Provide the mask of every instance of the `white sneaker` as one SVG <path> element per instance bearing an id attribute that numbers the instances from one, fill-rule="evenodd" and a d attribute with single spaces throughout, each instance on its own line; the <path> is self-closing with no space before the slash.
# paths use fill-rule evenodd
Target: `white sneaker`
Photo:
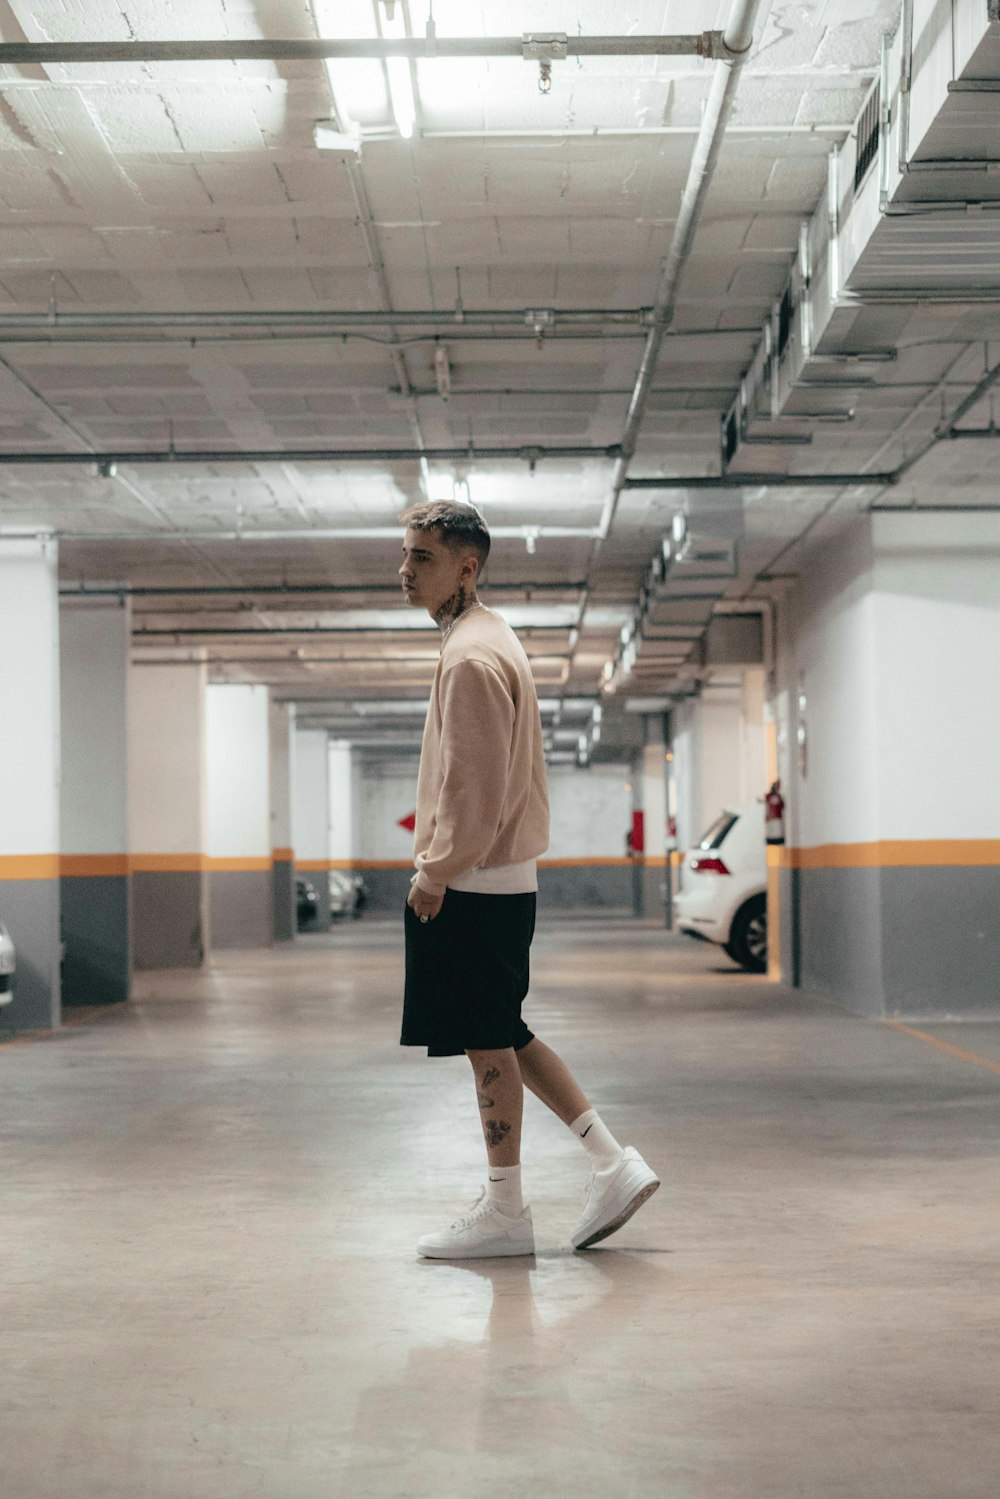
<path id="1" fill-rule="evenodd" d="M 443 1231 L 422 1237 L 417 1243 L 417 1253 L 424 1257 L 440 1259 L 461 1259 L 527 1255 L 535 1253 L 531 1208 L 526 1207 L 519 1217 L 509 1217 L 487 1198 L 484 1188 L 473 1207 Z"/>
<path id="2" fill-rule="evenodd" d="M 614 1233 L 650 1198 L 660 1185 L 659 1179 L 634 1147 L 626 1147 L 619 1163 L 611 1168 L 592 1172 L 586 1193 L 582 1217 L 569 1237 L 573 1249 L 586 1249 Z"/>

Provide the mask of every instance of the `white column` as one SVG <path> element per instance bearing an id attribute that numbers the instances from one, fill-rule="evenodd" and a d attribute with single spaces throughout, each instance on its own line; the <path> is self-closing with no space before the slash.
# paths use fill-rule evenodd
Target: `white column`
<path id="1" fill-rule="evenodd" d="M 323 930 L 330 926 L 330 904 L 328 896 L 329 842 L 329 787 L 328 736 L 324 730 L 299 730 L 295 734 L 294 761 L 293 840 L 296 872 L 315 885 L 320 899 L 316 925 Z"/>
<path id="2" fill-rule="evenodd" d="M 329 791 L 329 857 L 332 868 L 353 870 L 356 855 L 353 760 L 351 743 L 347 741 L 330 740 L 328 745 Z"/>
<path id="3" fill-rule="evenodd" d="M 273 875 L 273 933 L 275 941 L 293 940 L 296 930 L 293 830 L 292 826 L 295 717 L 295 704 L 271 703 L 269 712 L 270 750 L 271 851 Z"/>
<path id="4" fill-rule="evenodd" d="M 129 707 L 129 816 L 132 880 L 134 961 L 137 969 L 200 965 L 209 946 L 206 879 L 205 708 L 207 669 L 203 663 L 162 665 L 140 664 L 133 666 Z"/>
<path id="5" fill-rule="evenodd" d="M 61 718 L 62 722 L 61 871 L 62 928 L 64 945 L 63 990 L 67 1002 L 100 1004 L 129 999 L 131 980 L 130 885 L 128 858 L 128 705 L 131 610 L 128 599 L 69 597 L 63 600 L 60 611 Z"/>
<path id="6" fill-rule="evenodd" d="M 644 916 L 663 916 L 665 909 L 666 853 L 666 750 L 661 716 L 650 716 L 645 721 L 646 741 L 641 754 L 640 772 L 644 835 L 642 894 L 642 911 Z"/>
<path id="7" fill-rule="evenodd" d="M 60 895 L 59 786 L 60 764 L 57 546 L 52 537 L 0 534 L 0 708 L 4 724 L 0 739 L 0 917 L 10 932 L 18 953 L 12 1000 L 6 992 L 0 995 L 0 1030 L 44 1029 L 60 1023 Z"/>
<path id="8" fill-rule="evenodd" d="M 1000 1014 L 1000 932 L 994 915 L 1000 906 L 1000 778 L 996 770 L 1000 737 L 1000 516 L 900 514 L 860 517 L 804 565 L 800 587 L 786 613 L 776 695 L 780 715 L 778 740 L 789 758 L 790 845 L 778 852 L 783 864 L 782 927 L 797 944 L 799 979 L 860 1013 L 974 1017 Z"/>
<path id="9" fill-rule="evenodd" d="M 243 684 L 220 684 L 207 686 L 206 719 L 207 854 L 211 944 L 214 949 L 269 946 L 273 939 L 273 909 L 270 800 L 270 736 L 268 690 L 263 686 Z"/>

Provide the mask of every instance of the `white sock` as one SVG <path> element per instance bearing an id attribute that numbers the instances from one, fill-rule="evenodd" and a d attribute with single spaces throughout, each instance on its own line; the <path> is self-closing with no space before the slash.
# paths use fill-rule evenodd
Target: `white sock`
<path id="1" fill-rule="evenodd" d="M 569 1126 L 581 1141 L 591 1158 L 595 1169 L 603 1171 L 618 1164 L 623 1154 L 623 1148 L 611 1133 L 601 1119 L 596 1110 L 590 1109 L 580 1116 Z"/>
<path id="2" fill-rule="evenodd" d="M 521 1181 L 521 1165 L 504 1167 L 488 1167 L 487 1188 L 488 1200 L 493 1203 L 508 1217 L 519 1217 L 523 1211 L 523 1203 Z"/>

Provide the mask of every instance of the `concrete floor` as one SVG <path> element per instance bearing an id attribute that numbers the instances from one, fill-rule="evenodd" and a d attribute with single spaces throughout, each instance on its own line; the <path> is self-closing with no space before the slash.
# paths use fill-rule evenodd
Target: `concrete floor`
<path id="1" fill-rule="evenodd" d="M 0 1245 L 0 1487 L 14 1499 L 448 1499 L 459 1495 L 666 1496 L 670 1499 L 992 1499 L 1000 1490 L 1000 1200 L 998 1027 L 933 1027 L 934 1035 L 994 1064 L 995 1071 L 885 1025 L 860 1021 L 733 970 L 721 953 L 635 922 L 545 919 L 538 938 L 529 1024 L 565 1055 L 613 1129 L 659 1167 L 665 1187 L 620 1234 L 583 1256 L 565 1247 L 587 1173 L 578 1143 L 531 1099 L 525 1117 L 525 1185 L 534 1210 L 539 1253 L 529 1260 L 457 1265 L 419 1262 L 412 1244 L 472 1198 L 482 1175 L 477 1109 L 465 1059 L 432 1061 L 396 1046 L 402 957 L 398 924 L 366 920 L 273 952 L 225 954 L 203 973 L 147 974 L 128 1009 L 93 1015 L 49 1038 L 0 1048 L 3 1153 Z"/>

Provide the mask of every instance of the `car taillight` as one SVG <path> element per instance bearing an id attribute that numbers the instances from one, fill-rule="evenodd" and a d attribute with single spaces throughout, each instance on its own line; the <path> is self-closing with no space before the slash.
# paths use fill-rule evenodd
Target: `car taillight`
<path id="1" fill-rule="evenodd" d="M 730 872 L 722 859 L 716 856 L 691 858 L 690 864 L 693 871 L 700 873 L 712 873 L 729 875 Z"/>

